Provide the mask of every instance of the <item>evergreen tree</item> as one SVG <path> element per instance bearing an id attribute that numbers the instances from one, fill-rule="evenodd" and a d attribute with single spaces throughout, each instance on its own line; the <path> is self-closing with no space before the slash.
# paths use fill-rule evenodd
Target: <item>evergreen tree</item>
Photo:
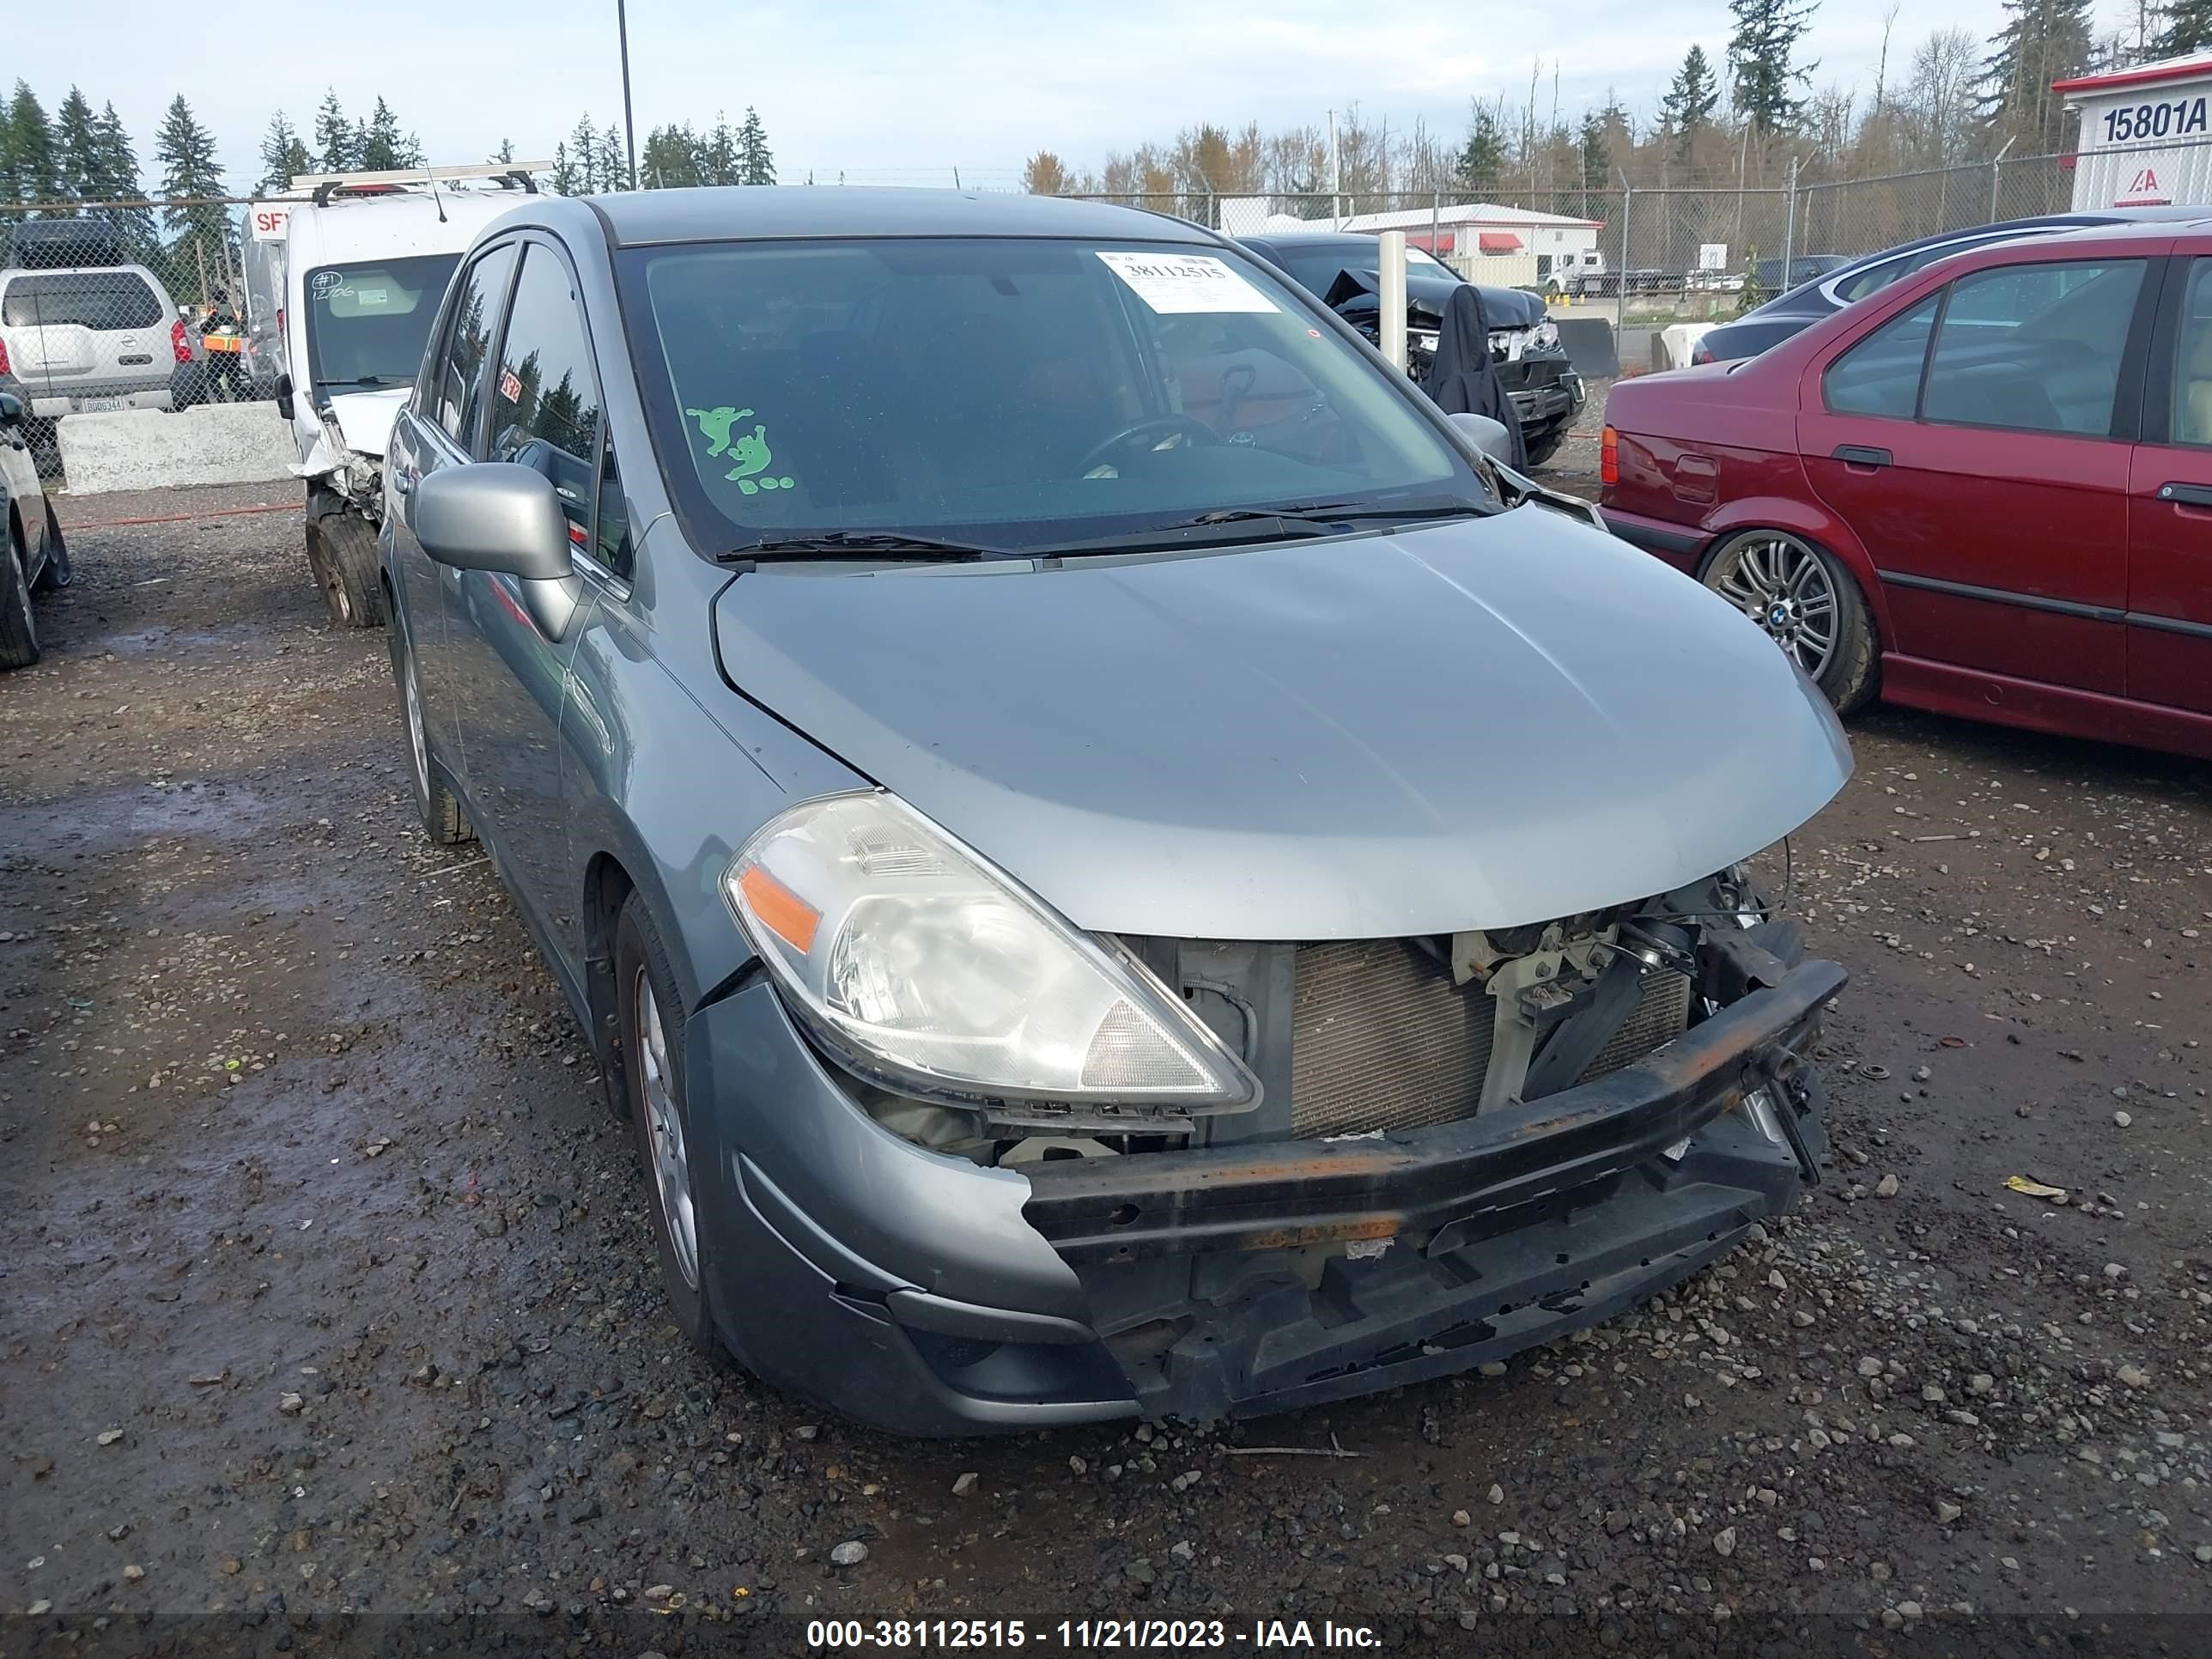
<path id="1" fill-rule="evenodd" d="M 94 199 L 112 202 L 137 201 L 146 198 L 134 148 L 111 101 L 106 104 L 94 125 L 99 195 Z M 109 216 L 116 224 L 127 248 L 140 264 L 150 264 L 158 254 L 160 244 L 151 210 L 143 208 L 113 210 Z"/>
<path id="2" fill-rule="evenodd" d="M 155 154 L 163 168 L 161 188 L 169 203 L 163 210 L 163 221 L 178 239 L 171 268 L 180 279 L 188 271 L 197 283 L 200 260 L 204 259 L 211 276 L 228 268 L 232 226 L 226 208 L 211 199 L 224 195 L 224 182 L 212 134 L 201 126 L 181 93 L 172 100 L 156 137 Z"/>
<path id="3" fill-rule="evenodd" d="M 62 199 L 64 187 L 54 132 L 41 104 L 27 82 L 18 79 L 0 126 L 0 172 L 4 172 L 9 197 L 15 202 L 44 203 Z"/>
<path id="4" fill-rule="evenodd" d="M 380 94 L 375 99 L 373 112 L 362 132 L 357 166 L 362 171 L 392 171 L 407 165 L 408 143 L 398 127 L 396 117 Z"/>
<path id="5" fill-rule="evenodd" d="M 278 191 L 289 189 L 292 177 L 316 172 L 313 160 L 284 112 L 280 111 L 272 116 L 259 149 L 264 170 L 255 188 L 260 192 Z"/>
<path id="6" fill-rule="evenodd" d="M 1794 130 L 1802 120 L 1805 100 L 1799 94 L 1818 63 L 1798 66 L 1794 61 L 1796 47 L 1809 27 L 1816 0 L 1730 0 L 1729 9 L 1736 25 L 1729 46 L 1733 104 L 1759 136 Z"/>
<path id="7" fill-rule="evenodd" d="M 688 125 L 671 124 L 650 131 L 644 143 L 641 163 L 641 185 L 647 189 L 694 186 L 707 182 L 702 164 L 703 146 L 698 137 Z"/>
<path id="8" fill-rule="evenodd" d="M 2182 56 L 2212 49 L 2212 0 L 2172 0 L 2164 12 L 2160 31 L 2151 41 L 2148 56 L 2154 58 Z"/>
<path id="9" fill-rule="evenodd" d="M 599 146 L 597 131 L 586 112 L 581 118 L 566 142 L 567 159 L 572 169 L 574 190 L 563 191 L 564 194 L 592 194 L 603 188 L 599 174 Z"/>
<path id="10" fill-rule="evenodd" d="M 755 109 L 750 106 L 737 137 L 739 183 L 756 185 L 771 185 L 776 182 L 775 162 L 763 125 Z"/>
<path id="11" fill-rule="evenodd" d="M 702 138 L 701 162 L 702 182 L 714 185 L 733 185 L 739 182 L 740 165 L 737 139 L 723 112 L 718 112 L 715 126 Z"/>
<path id="12" fill-rule="evenodd" d="M 623 136 L 620 128 L 610 122 L 598 139 L 595 168 L 600 191 L 609 192 L 629 189 L 630 184 Z"/>
<path id="13" fill-rule="evenodd" d="M 326 88 L 325 95 L 318 109 L 313 129 L 316 170 L 331 173 L 356 170 L 358 165 L 352 125 L 349 121 L 333 88 Z"/>
<path id="14" fill-rule="evenodd" d="M 2005 0 L 2006 23 L 1991 42 L 1994 51 L 1984 62 L 1981 84 L 1984 111 L 1999 134 L 2015 140 L 2018 149 L 2027 154 L 2051 153 L 2065 149 L 2068 128 L 2063 95 L 2051 92 L 2051 82 L 2081 72 L 2090 65 L 2094 50 L 2091 0 Z"/>
<path id="15" fill-rule="evenodd" d="M 1504 126 L 1494 109 L 1477 102 L 1472 111 L 1470 128 L 1455 168 L 1459 187 L 1485 201 L 1499 194 L 1509 158 Z"/>
<path id="16" fill-rule="evenodd" d="M 1585 194 L 1605 188 L 1612 166 L 1606 115 L 1595 110 L 1584 113 L 1580 126 L 1577 142 L 1582 185 Z"/>
<path id="17" fill-rule="evenodd" d="M 487 158 L 488 164 L 501 165 L 511 163 L 515 160 L 514 148 L 511 139 L 502 138 L 496 152 Z"/>
<path id="18" fill-rule="evenodd" d="M 63 191 L 71 198 L 81 201 L 106 200 L 106 181 L 102 173 L 97 118 L 79 89 L 73 84 L 56 114 L 53 127 L 57 163 Z"/>
<path id="19" fill-rule="evenodd" d="M 1675 136 L 1677 161 L 1686 162 L 1692 159 L 1696 137 L 1710 125 L 1719 100 L 1719 88 L 1710 62 L 1701 46 L 1693 43 L 1686 52 L 1681 66 L 1662 101 L 1664 124 Z"/>
<path id="20" fill-rule="evenodd" d="M 579 167 L 570 156 L 566 140 L 556 144 L 550 186 L 554 193 L 571 197 L 586 193 Z"/>

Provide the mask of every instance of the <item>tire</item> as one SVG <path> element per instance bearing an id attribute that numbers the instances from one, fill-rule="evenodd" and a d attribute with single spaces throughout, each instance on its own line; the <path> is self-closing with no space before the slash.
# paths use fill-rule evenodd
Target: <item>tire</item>
<path id="1" fill-rule="evenodd" d="M 332 623 L 343 628 L 372 628 L 384 625 L 386 618 L 375 531 L 357 514 L 332 503 L 319 512 L 312 500 L 305 531 L 308 561 L 321 587 Z"/>
<path id="2" fill-rule="evenodd" d="M 633 892 L 619 914 L 615 940 L 617 1037 L 621 1075 L 647 1179 L 661 1273 L 671 1315 L 690 1344 L 701 1353 L 718 1353 L 720 1343 L 711 1307 L 711 1247 L 696 1202 L 693 1171 L 708 1168 L 712 1149 L 705 1134 L 695 1133 L 684 1092 L 684 1015 L 668 957 L 640 896 Z"/>
<path id="3" fill-rule="evenodd" d="M 1802 538 L 1779 530 L 1759 529 L 1736 532 L 1720 542 L 1707 556 L 1700 574 L 1704 583 L 1762 627 L 1844 715 L 1854 712 L 1871 699 L 1877 690 L 1880 648 L 1863 595 L 1850 572 L 1829 551 Z M 1822 606 L 1817 596 L 1825 590 L 1831 602 Z"/>
<path id="4" fill-rule="evenodd" d="M 209 376 L 204 364 L 194 362 L 178 365 L 173 372 L 170 385 L 173 410 L 181 411 L 200 405 L 209 400 Z"/>
<path id="5" fill-rule="evenodd" d="M 476 839 L 457 797 L 442 780 L 432 759 L 418 678 L 404 626 L 396 621 L 388 628 L 388 642 L 403 732 L 408 742 L 415 796 L 424 833 L 433 843 L 450 847 Z"/>
<path id="6" fill-rule="evenodd" d="M 52 591 L 68 587 L 73 574 L 65 542 L 52 502 L 45 502 L 43 534 L 46 562 L 33 587 L 34 592 Z"/>
<path id="7" fill-rule="evenodd" d="M 30 588 L 24 574 L 24 552 L 11 516 L 5 536 L 0 536 L 0 669 L 24 668 L 37 663 L 41 653 L 32 611 Z"/>
<path id="8" fill-rule="evenodd" d="M 27 423 L 27 438 L 38 476 L 43 480 L 57 479 L 62 476 L 63 464 L 56 420 L 33 416 Z"/>
<path id="9" fill-rule="evenodd" d="M 1549 429 L 1534 434 L 1523 434 L 1528 465 L 1532 469 L 1547 463 L 1565 441 L 1571 422 L 1563 419 Z"/>

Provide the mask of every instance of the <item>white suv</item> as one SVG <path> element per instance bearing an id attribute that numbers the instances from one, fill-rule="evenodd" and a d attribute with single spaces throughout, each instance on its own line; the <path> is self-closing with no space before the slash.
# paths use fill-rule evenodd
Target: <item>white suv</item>
<path id="1" fill-rule="evenodd" d="M 0 385 L 21 397 L 33 416 L 49 419 L 76 413 L 128 408 L 174 409 L 198 400 L 201 343 L 155 275 L 143 265 L 118 265 L 0 270 Z"/>

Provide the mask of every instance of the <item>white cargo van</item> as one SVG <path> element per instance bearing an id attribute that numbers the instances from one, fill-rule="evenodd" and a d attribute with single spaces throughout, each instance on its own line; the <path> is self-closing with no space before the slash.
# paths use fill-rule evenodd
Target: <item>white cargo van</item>
<path id="1" fill-rule="evenodd" d="M 365 628 L 385 622 L 376 544 L 383 457 L 395 415 L 410 394 L 447 286 L 465 251 L 484 228 L 535 189 L 530 174 L 550 164 L 515 164 L 297 177 L 283 197 L 252 204 L 247 222 L 260 249 L 248 262 L 250 311 L 259 289 L 276 299 L 276 318 L 250 317 L 249 337 L 274 347 L 274 401 L 296 441 L 307 495 L 306 552 L 335 622 Z"/>

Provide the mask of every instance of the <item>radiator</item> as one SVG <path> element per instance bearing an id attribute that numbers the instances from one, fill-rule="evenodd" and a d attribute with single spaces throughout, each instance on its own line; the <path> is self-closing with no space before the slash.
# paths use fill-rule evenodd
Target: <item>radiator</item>
<path id="1" fill-rule="evenodd" d="M 1301 1139 L 1422 1127 L 1467 1117 L 1476 1109 L 1491 1055 L 1496 1003 L 1480 989 L 1456 987 L 1447 967 L 1406 940 L 1381 939 L 1302 945 L 1296 955 L 1292 1065 L 1292 1132 Z M 1684 975 L 1662 971 L 1646 975 L 1643 999 L 1624 1025 L 1583 1074 L 1583 1081 L 1617 1070 L 1685 1029 L 1692 984 Z"/>

